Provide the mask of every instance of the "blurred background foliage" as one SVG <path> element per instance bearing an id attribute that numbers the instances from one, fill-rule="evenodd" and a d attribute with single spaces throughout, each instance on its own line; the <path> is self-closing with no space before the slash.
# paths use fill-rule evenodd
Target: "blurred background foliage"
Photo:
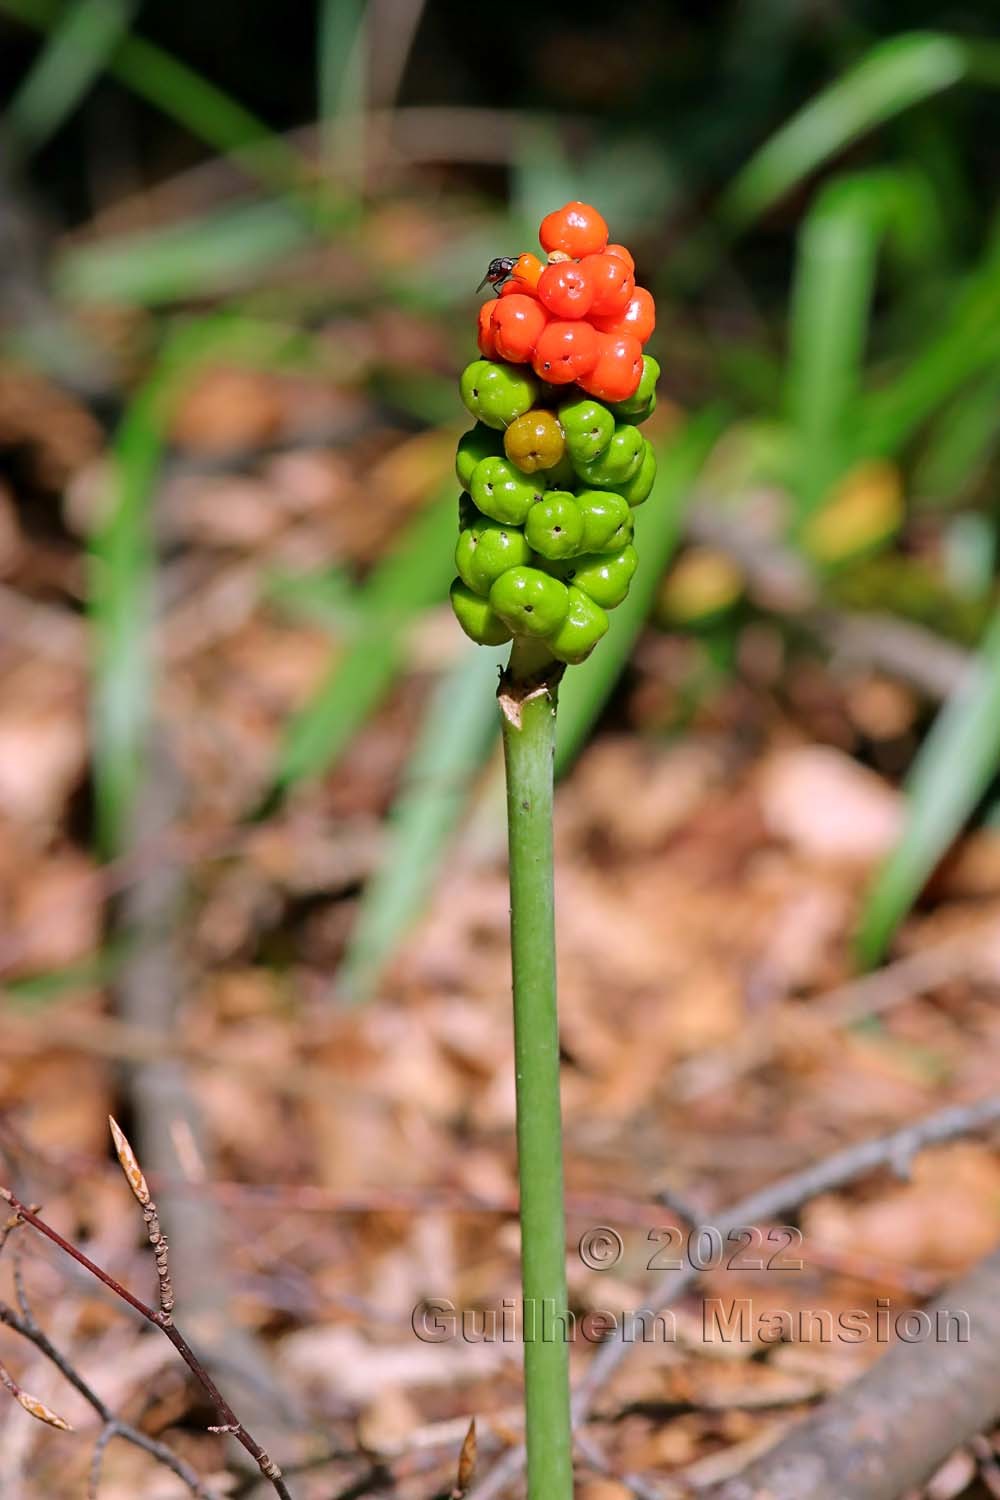
<path id="1" fill-rule="evenodd" d="M 474 289 L 490 256 L 532 247 L 539 215 L 572 196 L 593 200 L 629 244 L 660 311 L 653 347 L 665 369 L 656 429 L 662 478 L 640 517 L 641 573 L 600 652 L 565 681 L 560 768 L 567 768 L 601 715 L 623 715 L 637 655 L 652 636 L 686 643 L 678 679 L 653 694 L 638 727 L 660 737 L 680 731 L 735 683 L 787 707 L 795 664 L 853 653 L 911 684 L 915 707 L 896 728 L 858 733 L 849 748 L 909 785 L 907 824 L 862 909 L 859 955 L 875 961 L 958 831 L 974 814 L 992 820 L 1000 746 L 1000 637 L 995 570 L 1000 378 L 1000 222 L 997 217 L 1000 51 L 992 5 L 769 0 L 722 3 L 546 4 L 527 13 L 434 0 L 327 0 L 289 5 L 266 0 L 0 0 L 0 370 L 0 473 L 41 561 L 15 578 L 21 600 L 89 617 L 90 766 L 73 834 L 111 860 L 137 847 L 159 777 L 156 746 L 174 733 L 193 822 L 259 828 L 329 776 L 394 693 L 406 702 L 387 836 L 342 946 L 342 995 L 366 995 L 425 899 L 461 817 L 495 830 L 495 654 L 465 649 L 442 606 L 452 574 L 458 372 L 473 350 Z M 230 620 L 258 609 L 309 627 L 316 649 L 294 685 L 245 710 L 247 740 L 185 732 L 223 686 L 204 663 Z"/>

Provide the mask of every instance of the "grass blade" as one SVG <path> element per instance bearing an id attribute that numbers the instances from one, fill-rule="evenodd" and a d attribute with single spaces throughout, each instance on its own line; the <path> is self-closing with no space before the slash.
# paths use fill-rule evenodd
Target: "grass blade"
<path id="1" fill-rule="evenodd" d="M 311 204 L 299 155 L 240 103 L 162 48 L 134 34 L 124 34 L 106 62 L 107 72 L 214 150 L 238 162 L 249 174 L 273 188 L 305 195 Z M 59 24 L 62 12 L 47 0 L 0 0 L 0 11 L 38 31 L 48 32 Z"/>
<path id="2" fill-rule="evenodd" d="M 984 371 L 983 378 L 945 408 L 937 420 L 914 469 L 913 488 L 917 501 L 936 508 L 951 508 L 961 503 L 969 488 L 984 476 L 988 465 L 1000 442 L 1000 375 Z"/>
<path id="3" fill-rule="evenodd" d="M 222 209 L 205 217 L 64 250 L 56 260 L 54 275 L 57 292 L 74 301 L 150 307 L 193 298 L 226 295 L 249 283 L 272 263 L 304 246 L 312 233 L 301 215 L 293 211 L 286 199 Z"/>
<path id="4" fill-rule="evenodd" d="M 831 157 L 874 128 L 965 79 L 995 86 L 1000 82 L 1000 43 L 967 41 L 941 33 L 915 32 L 893 37 L 875 46 L 855 66 L 796 113 L 747 163 L 725 193 L 719 205 L 724 222 L 736 232 L 744 229 Z"/>
<path id="5" fill-rule="evenodd" d="M 92 645 L 91 728 L 96 834 L 99 851 L 108 858 L 125 844 L 141 774 L 152 699 L 153 662 L 152 629 L 155 603 L 156 563 L 151 501 L 175 398 L 199 363 L 224 351 L 230 357 L 275 360 L 294 336 L 289 331 L 223 315 L 182 328 L 168 343 L 156 369 L 130 403 L 115 440 L 112 456 L 113 503 L 90 539 L 88 598 Z"/>
<path id="6" fill-rule="evenodd" d="M 928 185 L 912 173 L 873 171 L 833 180 L 819 195 L 800 231 L 791 311 L 790 352 L 787 375 L 787 403 L 798 450 L 793 479 L 801 518 L 819 504 L 851 458 L 856 441 L 858 404 L 861 398 L 864 360 L 880 243 L 889 232 L 904 242 L 914 260 L 929 259 L 938 247 L 937 236 L 926 228 L 936 223 L 935 204 L 928 205 Z"/>
<path id="7" fill-rule="evenodd" d="M 430 700 L 423 726 L 408 763 L 403 785 L 390 817 L 387 843 L 380 868 L 365 890 L 341 975 L 344 992 L 354 1003 L 366 1000 L 405 931 L 421 910 L 434 883 L 450 839 L 467 804 L 469 787 L 499 735 L 496 696 L 498 673 L 510 648 L 485 649 L 475 646 L 464 650 L 455 665 L 443 676 Z"/>
<path id="8" fill-rule="evenodd" d="M 324 154 L 329 169 L 358 195 L 363 190 L 365 170 L 364 112 L 366 104 L 366 67 L 370 40 L 366 0 L 320 0 L 317 42 L 317 92 Z"/>
<path id="9" fill-rule="evenodd" d="M 449 479 L 440 494 L 409 526 L 398 548 L 376 567 L 358 597 L 359 619 L 356 635 L 309 703 L 288 723 L 279 754 L 273 789 L 264 806 L 268 809 L 301 780 L 328 771 L 388 692 L 406 662 L 405 634 L 416 615 L 444 598 L 454 572 L 454 547 L 457 533 L 455 480 Z"/>
<path id="10" fill-rule="evenodd" d="M 8 105 L 5 119 L 15 140 L 30 151 L 36 151 L 53 135 L 82 100 L 126 32 L 142 0 L 74 0 L 61 13 L 36 59 Z"/>
<path id="11" fill-rule="evenodd" d="M 864 908 L 858 936 L 858 952 L 867 965 L 877 961 L 928 878 L 988 788 L 1000 764 L 1000 613 L 996 614 L 988 628 L 975 661 L 937 717 L 916 758 L 907 782 L 908 812 L 902 836 L 876 878 Z"/>
<path id="12" fill-rule="evenodd" d="M 609 631 L 589 660 L 567 672 L 560 688 L 556 754 L 556 774 L 565 770 L 579 752 L 623 670 L 648 615 L 662 575 L 680 536 L 685 505 L 706 457 L 723 429 L 725 417 L 715 406 L 693 416 L 676 436 L 667 440 L 658 453 L 659 472 L 653 492 L 636 515 L 638 568 L 626 600 L 612 612 Z"/>
<path id="13" fill-rule="evenodd" d="M 894 381 L 868 396 L 861 417 L 859 441 L 867 455 L 892 456 L 940 406 L 985 369 L 994 370 L 1000 362 L 1000 257 L 995 253 L 969 280 L 942 330 L 927 340 Z"/>

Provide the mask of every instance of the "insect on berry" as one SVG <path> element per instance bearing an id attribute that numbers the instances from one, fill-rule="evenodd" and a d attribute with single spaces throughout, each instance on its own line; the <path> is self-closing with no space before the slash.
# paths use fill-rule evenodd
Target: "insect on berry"
<path id="1" fill-rule="evenodd" d="M 491 259 L 487 271 L 476 290 L 479 292 L 488 283 L 492 286 L 499 297 L 502 286 L 510 279 L 519 257 L 507 256 Z"/>

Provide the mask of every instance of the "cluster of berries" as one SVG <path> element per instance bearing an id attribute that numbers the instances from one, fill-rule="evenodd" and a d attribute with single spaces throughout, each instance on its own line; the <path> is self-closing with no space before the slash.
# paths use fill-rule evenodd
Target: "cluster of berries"
<path id="1" fill-rule="evenodd" d="M 464 632 L 479 643 L 499 645 L 515 636 L 542 638 L 554 658 L 572 664 L 585 659 L 609 626 L 606 611 L 624 600 L 636 567 L 632 510 L 649 496 L 657 472 L 652 446 L 637 428 L 654 410 L 658 364 L 641 350 L 656 321 L 652 296 L 634 283 L 632 258 L 624 247 L 608 244 L 608 227 L 594 208 L 576 201 L 544 218 L 539 237 L 550 263 L 529 254 L 496 263 L 504 280 L 498 295 L 480 310 L 478 358 L 461 375 L 461 397 L 477 424 L 459 441 L 456 470 L 463 489 L 452 604 Z"/>

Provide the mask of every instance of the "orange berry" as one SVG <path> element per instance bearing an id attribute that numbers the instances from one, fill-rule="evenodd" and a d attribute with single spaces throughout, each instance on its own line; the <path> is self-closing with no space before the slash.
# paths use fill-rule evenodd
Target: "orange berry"
<path id="1" fill-rule="evenodd" d="M 494 331 L 492 325 L 493 314 L 497 304 L 495 300 L 491 300 L 480 305 L 478 315 L 478 336 L 477 340 L 479 349 L 484 358 L 494 361 L 497 357 Z"/>
<path id="2" fill-rule="evenodd" d="M 535 373 L 542 379 L 552 384 L 568 384 L 593 370 L 598 358 L 598 335 L 588 321 L 578 319 L 571 321 L 552 321 L 542 332 L 536 344 L 532 366 Z"/>
<path id="3" fill-rule="evenodd" d="M 650 292 L 646 288 L 637 287 L 622 313 L 609 317 L 595 317 L 593 321 L 595 328 L 602 332 L 610 334 L 629 334 L 639 339 L 641 344 L 645 344 L 654 330 L 655 324 L 655 302 Z"/>
<path id="4" fill-rule="evenodd" d="M 635 289 L 634 277 L 624 262 L 618 258 L 605 254 L 587 256 L 581 263 L 581 268 L 589 272 L 593 287 L 593 297 L 590 310 L 596 317 L 613 317 L 623 312 Z"/>
<path id="5" fill-rule="evenodd" d="M 618 244 L 612 244 L 608 243 L 604 253 L 611 255 L 624 261 L 627 265 L 630 271 L 634 274 L 635 266 L 634 259 L 625 246 Z"/>
<path id="6" fill-rule="evenodd" d="M 521 254 L 516 261 L 511 273 L 513 281 L 521 284 L 520 290 L 530 289 L 535 292 L 540 277 L 545 267 L 542 261 L 534 255 L 526 252 Z"/>
<path id="7" fill-rule="evenodd" d="M 586 316 L 593 300 L 594 290 L 590 272 L 581 264 L 568 261 L 551 264 L 543 270 L 538 283 L 538 296 L 543 305 L 556 317 L 576 319 Z"/>
<path id="8" fill-rule="evenodd" d="M 643 359 L 640 341 L 631 335 L 617 335 L 598 333 L 598 358 L 593 370 L 577 382 L 583 390 L 601 400 L 616 402 L 628 399 L 636 390 L 642 375 Z"/>
<path id="9" fill-rule="evenodd" d="M 516 363 L 521 363 L 530 360 L 538 338 L 548 321 L 548 315 L 536 298 L 522 294 L 499 299 L 493 306 L 492 330 L 497 354 L 501 359 Z"/>
<path id="10" fill-rule="evenodd" d="M 579 201 L 573 201 L 546 216 L 542 221 L 539 234 L 540 243 L 546 251 L 562 251 L 575 258 L 603 251 L 608 241 L 608 228 L 606 222 L 595 208 Z"/>

